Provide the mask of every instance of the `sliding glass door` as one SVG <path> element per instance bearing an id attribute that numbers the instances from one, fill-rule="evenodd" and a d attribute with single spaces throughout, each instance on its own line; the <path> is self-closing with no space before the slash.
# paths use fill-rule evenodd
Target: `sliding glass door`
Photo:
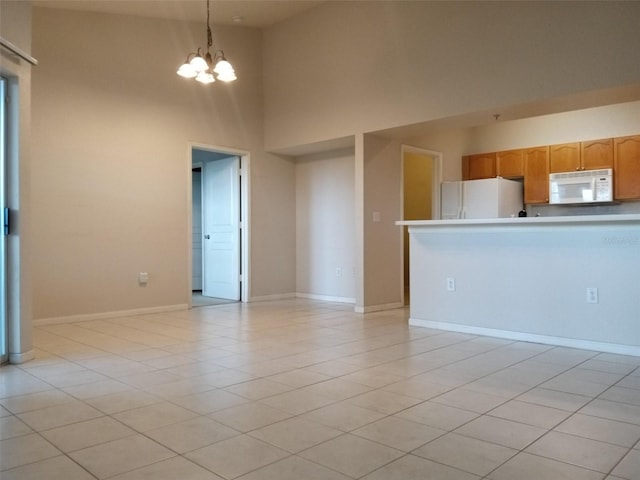
<path id="1" fill-rule="evenodd" d="M 7 325 L 7 302 L 6 261 L 7 257 L 8 213 L 6 201 L 7 197 L 7 180 L 6 176 L 7 168 L 7 125 L 8 121 L 7 114 L 7 80 L 0 76 L 0 221 L 0 225 L 3 229 L 0 233 L 0 363 L 6 362 L 8 358 Z"/>

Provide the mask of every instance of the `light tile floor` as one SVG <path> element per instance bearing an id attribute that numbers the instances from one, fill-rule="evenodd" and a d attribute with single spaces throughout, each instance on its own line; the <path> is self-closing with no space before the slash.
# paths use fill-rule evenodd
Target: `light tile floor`
<path id="1" fill-rule="evenodd" d="M 534 480 L 640 480 L 640 358 L 534 344 L 407 326 L 407 309 L 361 315 L 352 312 L 352 306 L 303 300 L 210 306 L 187 311 L 36 327 L 33 336 L 38 358 L 24 365 L 0 367 L 0 477 L 4 480 L 152 479 L 157 480 L 331 480 L 335 479 Z"/>

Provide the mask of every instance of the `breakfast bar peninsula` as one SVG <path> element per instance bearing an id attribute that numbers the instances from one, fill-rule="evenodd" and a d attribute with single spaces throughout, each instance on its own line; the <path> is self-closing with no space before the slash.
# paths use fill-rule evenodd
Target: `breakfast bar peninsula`
<path id="1" fill-rule="evenodd" d="M 640 215 L 636 214 L 413 221 L 398 221 L 397 225 L 408 226 L 410 239 L 410 324 L 498 337 L 640 356 Z"/>

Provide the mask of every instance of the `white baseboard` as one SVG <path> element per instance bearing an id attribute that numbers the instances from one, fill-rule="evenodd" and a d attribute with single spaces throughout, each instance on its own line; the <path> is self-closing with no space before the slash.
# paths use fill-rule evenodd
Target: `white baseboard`
<path id="1" fill-rule="evenodd" d="M 513 340 L 559 346 L 617 354 L 635 356 L 640 356 L 640 346 L 635 346 L 568 338 L 534 334 L 495 329 L 443 322 L 424 320 L 409 318 L 409 325 L 414 326 L 423 327 L 487 336 L 502 338 Z"/>
<path id="2" fill-rule="evenodd" d="M 8 360 L 10 364 L 21 364 L 31 360 L 35 358 L 35 354 L 34 350 L 28 350 L 30 351 L 19 353 L 9 353 Z"/>
<path id="3" fill-rule="evenodd" d="M 107 319 L 141 315 L 174 311 L 187 310 L 189 306 L 186 304 L 173 305 L 154 307 L 117 311 L 104 312 L 89 314 L 84 314 L 61 317 L 56 317 L 33 320 L 33 325 L 38 326 L 86 321 Z"/>
<path id="4" fill-rule="evenodd" d="M 314 294 L 306 293 L 296 293 L 296 298 L 301 298 L 317 300 L 323 301 L 340 303 L 355 304 L 355 298 L 335 296 L 323 295 Z"/>
<path id="5" fill-rule="evenodd" d="M 374 305 L 364 306 L 357 306 L 353 308 L 356 313 L 368 313 L 375 312 L 379 311 L 392 310 L 405 307 L 402 302 L 394 302 L 394 303 Z"/>

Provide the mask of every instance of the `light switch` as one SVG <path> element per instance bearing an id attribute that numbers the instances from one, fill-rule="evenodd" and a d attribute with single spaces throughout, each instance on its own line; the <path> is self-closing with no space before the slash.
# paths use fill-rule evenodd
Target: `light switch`
<path id="1" fill-rule="evenodd" d="M 377 223 L 381 221 L 381 216 L 380 212 L 376 211 L 374 211 L 373 214 L 373 222 Z"/>

